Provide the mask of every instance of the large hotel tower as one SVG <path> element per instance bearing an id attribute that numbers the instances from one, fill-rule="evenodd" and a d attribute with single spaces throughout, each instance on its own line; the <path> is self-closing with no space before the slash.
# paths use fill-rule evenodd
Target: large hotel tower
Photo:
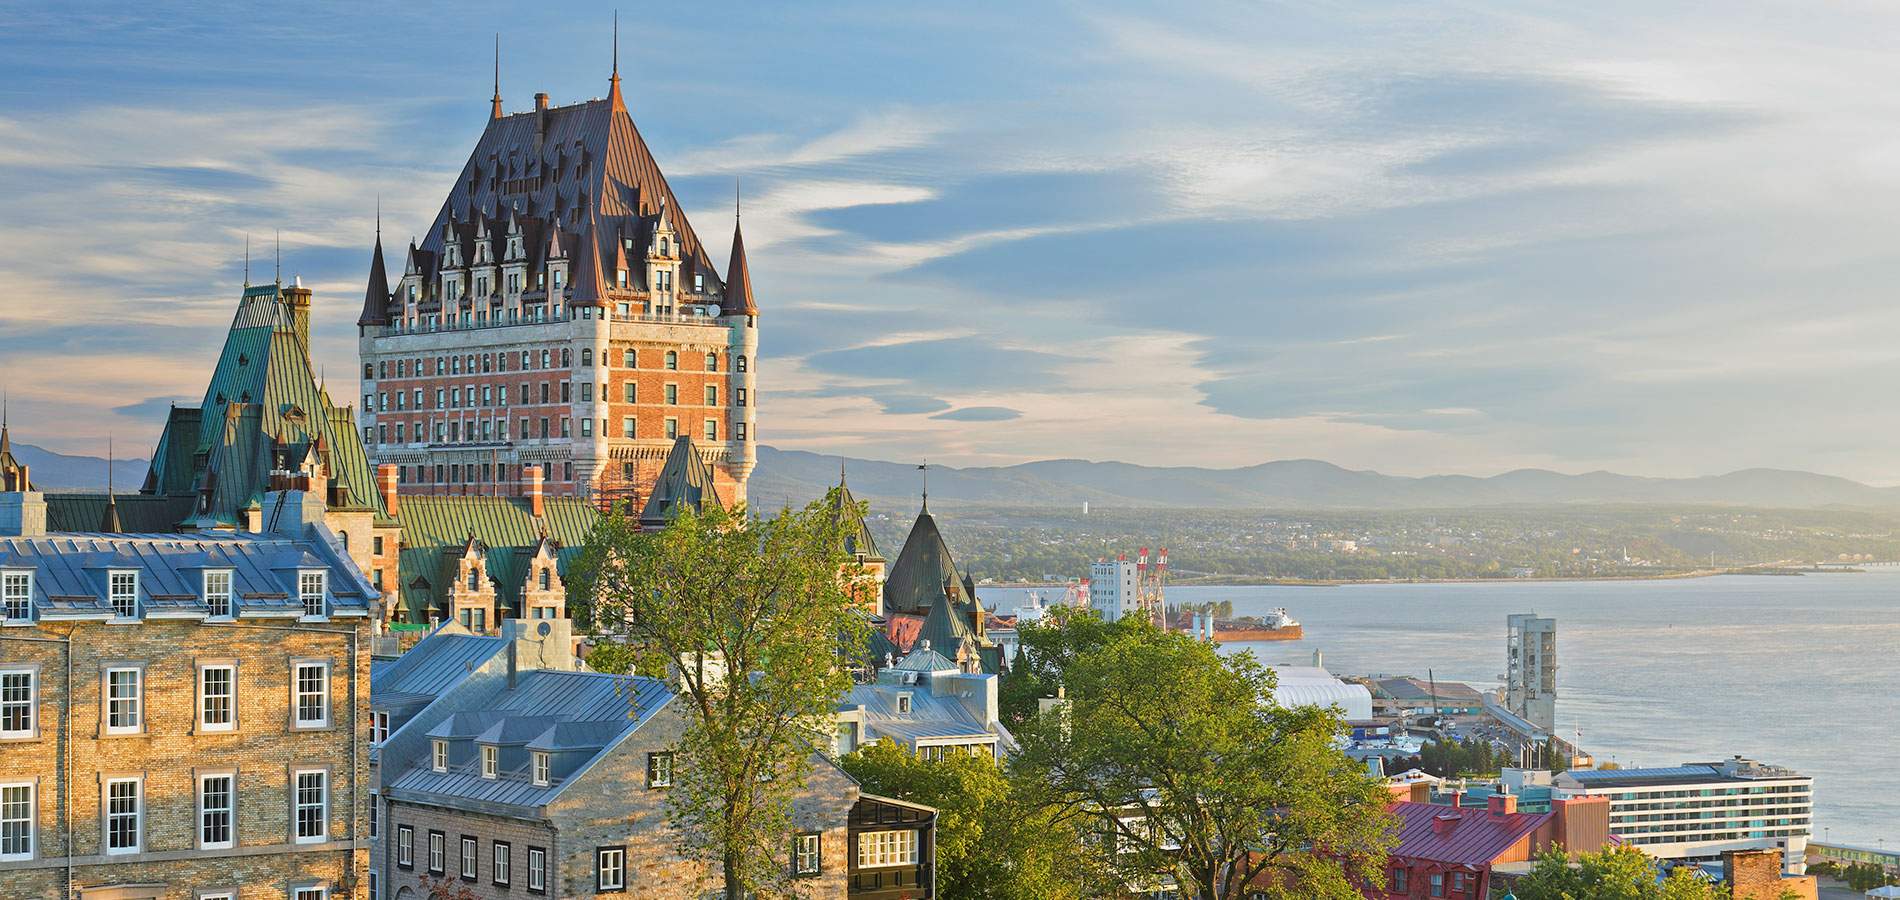
<path id="1" fill-rule="evenodd" d="M 757 314 L 737 222 L 725 275 L 716 269 L 626 110 L 616 68 L 607 97 L 555 108 L 542 92 L 531 111 L 505 114 L 497 85 L 488 124 L 421 244 L 411 242 L 395 271 L 386 267 L 379 232 L 359 328 L 365 446 L 374 463 L 395 465 L 401 493 L 520 496 L 539 475 L 548 494 L 646 501 L 677 436 L 691 438 L 723 503 L 742 501 L 755 458 Z"/>

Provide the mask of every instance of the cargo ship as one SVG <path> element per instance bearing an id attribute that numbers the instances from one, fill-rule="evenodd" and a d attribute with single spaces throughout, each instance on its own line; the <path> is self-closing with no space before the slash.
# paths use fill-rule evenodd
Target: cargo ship
<path id="1" fill-rule="evenodd" d="M 1212 618 L 1212 638 L 1220 642 L 1275 641 L 1297 640 L 1303 637 L 1303 629 L 1300 623 L 1290 616 L 1285 607 L 1271 609 L 1265 616 L 1213 617 L 1187 612 L 1177 617 L 1177 630 L 1194 632 L 1198 620 L 1203 629 Z"/>

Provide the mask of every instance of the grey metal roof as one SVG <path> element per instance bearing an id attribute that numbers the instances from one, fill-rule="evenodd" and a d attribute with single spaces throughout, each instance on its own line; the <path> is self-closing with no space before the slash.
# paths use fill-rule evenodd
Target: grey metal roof
<path id="1" fill-rule="evenodd" d="M 443 633 L 439 631 L 423 640 L 379 671 L 373 667 L 371 685 L 372 705 L 378 707 L 438 696 L 462 678 L 506 649 L 507 641 L 500 637 L 469 634 Z"/>
<path id="2" fill-rule="evenodd" d="M 162 618 L 204 618 L 211 612 L 202 594 L 205 570 L 231 570 L 233 611 L 240 617 L 303 615 L 303 606 L 296 596 L 299 569 L 328 570 L 326 600 L 329 615 L 368 615 L 368 600 L 377 594 L 328 538 L 328 530 L 317 526 L 306 539 L 232 532 L 177 534 L 56 533 L 42 536 L 0 538 L 0 569 L 33 570 L 32 597 L 35 615 L 43 619 L 95 618 L 113 613 L 108 594 L 108 572 L 119 568 L 138 571 L 138 598 L 142 614 Z"/>
<path id="3" fill-rule="evenodd" d="M 875 683 L 854 685 L 840 707 L 844 709 L 861 706 L 866 741 L 874 741 L 883 737 L 889 737 L 913 748 L 918 738 L 993 737 L 997 735 L 956 697 L 935 695 L 927 684 L 911 685 Z M 909 712 L 899 712 L 896 698 L 904 692 L 911 695 Z"/>
<path id="4" fill-rule="evenodd" d="M 939 671 L 958 671 L 957 665 L 933 649 L 925 647 L 921 647 L 907 654 L 893 668 L 898 671 L 934 672 Z"/>

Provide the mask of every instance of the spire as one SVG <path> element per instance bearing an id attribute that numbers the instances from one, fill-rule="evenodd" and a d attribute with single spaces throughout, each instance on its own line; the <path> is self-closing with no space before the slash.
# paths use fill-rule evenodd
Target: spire
<path id="1" fill-rule="evenodd" d="M 723 315 L 737 315 L 756 316 L 758 312 L 751 287 L 739 218 L 737 191 L 735 185 L 735 226 L 730 258 L 726 274 L 726 291 L 722 309 Z"/>
<path id="2" fill-rule="evenodd" d="M 244 288 L 250 287 L 250 237 L 247 231 L 245 238 L 244 275 Z"/>
<path id="3" fill-rule="evenodd" d="M 387 324 L 387 309 L 391 294 L 388 281 L 383 251 L 380 240 L 380 200 L 378 200 L 375 239 L 363 306 L 357 325 L 361 326 Z"/>
<path id="4" fill-rule="evenodd" d="M 620 78 L 618 74 L 618 43 L 617 8 L 613 16 L 613 37 L 612 74 L 610 80 L 610 90 L 609 99 L 611 108 L 624 108 L 624 102 L 620 89 Z"/>
<path id="5" fill-rule="evenodd" d="M 928 500 L 928 488 L 927 483 L 928 465 L 927 458 L 918 466 L 918 470 L 922 473 L 922 506 L 920 515 L 928 515 L 928 510 L 927 506 Z"/>
<path id="6" fill-rule="evenodd" d="M 275 234 L 275 260 L 274 283 L 281 286 L 281 230 L 279 227 Z"/>
<path id="7" fill-rule="evenodd" d="M 499 34 L 495 33 L 494 73 L 494 93 L 492 98 L 491 119 L 498 119 L 503 117 L 502 100 L 499 90 Z"/>
<path id="8" fill-rule="evenodd" d="M 116 500 L 113 485 L 113 460 L 112 437 L 108 434 L 108 465 L 107 470 L 108 482 L 107 501 L 99 530 L 106 533 L 116 533 L 122 530 L 116 506 Z"/>

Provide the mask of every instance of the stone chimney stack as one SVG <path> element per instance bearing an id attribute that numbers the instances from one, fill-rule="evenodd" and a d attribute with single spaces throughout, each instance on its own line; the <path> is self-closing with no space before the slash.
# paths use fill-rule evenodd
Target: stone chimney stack
<path id="1" fill-rule="evenodd" d="M 313 293 L 310 289 L 303 287 L 299 275 L 291 286 L 282 288 L 282 297 L 290 312 L 296 333 L 307 355 L 310 345 L 310 326 L 311 304 Z"/>
<path id="2" fill-rule="evenodd" d="M 549 107 L 550 98 L 548 93 L 544 92 L 539 92 L 534 95 L 534 107 L 537 112 L 546 112 Z"/>
<path id="3" fill-rule="evenodd" d="M 1511 794 L 1499 793 L 1488 796 L 1488 815 L 1494 820 L 1502 820 L 1517 812 L 1517 797 Z"/>
<path id="4" fill-rule="evenodd" d="M 388 513 L 392 518 L 399 516 L 399 468 L 394 464 L 383 463 L 377 466 L 376 475 L 377 483 Z"/>
<path id="5" fill-rule="evenodd" d="M 523 466 L 525 486 L 524 492 L 529 501 L 531 515 L 538 518 L 544 516 L 543 479 L 544 479 L 543 467 L 539 465 Z"/>
<path id="6" fill-rule="evenodd" d="M 47 509 L 43 494 L 38 491 L 30 491 L 21 489 L 0 493 L 0 536 L 13 537 L 41 537 L 47 533 Z"/>

